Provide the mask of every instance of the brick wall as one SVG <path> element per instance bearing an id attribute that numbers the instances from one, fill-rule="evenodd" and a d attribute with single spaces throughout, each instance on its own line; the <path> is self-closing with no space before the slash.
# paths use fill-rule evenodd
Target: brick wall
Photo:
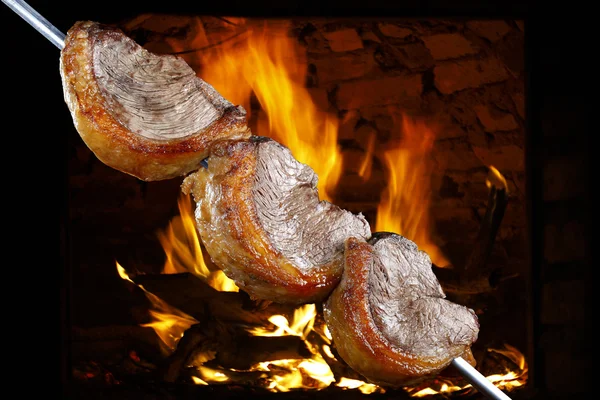
<path id="1" fill-rule="evenodd" d="M 336 192 L 337 203 L 354 211 L 362 211 L 373 222 L 380 194 L 386 185 L 386 169 L 382 156 L 383 150 L 400 136 L 399 117 L 401 113 L 423 117 L 439 126 L 431 157 L 434 162 L 432 184 L 432 212 L 438 244 L 459 264 L 463 262 L 476 234 L 487 198 L 485 182 L 488 166 L 493 165 L 505 176 L 509 184 L 510 202 L 498 236 L 497 254 L 502 254 L 501 262 L 518 270 L 525 260 L 525 163 L 524 28 L 522 21 L 496 20 L 376 20 L 323 19 L 269 22 L 283 24 L 307 53 L 307 86 L 317 107 L 338 116 L 340 123 L 338 140 L 343 149 L 345 174 Z M 233 36 L 257 21 L 235 19 L 235 24 L 216 18 L 161 15 L 143 15 L 121 23 L 125 31 L 150 50 L 165 53 L 200 47 L 198 37 L 205 38 L 203 44 L 214 43 Z M 377 136 L 371 178 L 366 183 L 356 175 L 356 165 L 366 156 L 370 135 Z M 181 55 L 202 76 L 203 67 L 194 52 Z M 251 110 L 251 125 L 258 110 Z"/>

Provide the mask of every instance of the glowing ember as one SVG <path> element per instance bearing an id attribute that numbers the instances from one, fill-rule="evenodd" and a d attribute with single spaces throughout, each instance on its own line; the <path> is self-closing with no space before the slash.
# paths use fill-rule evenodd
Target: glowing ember
<path id="1" fill-rule="evenodd" d="M 432 129 L 422 121 L 418 121 L 404 115 L 402 119 L 402 139 L 397 146 L 388 148 L 383 154 L 385 162 L 389 172 L 388 186 L 381 199 L 377 212 L 376 231 L 385 231 L 398 233 L 415 242 L 420 249 L 428 253 L 433 263 L 440 267 L 445 267 L 450 264 L 441 251 L 434 243 L 430 236 L 431 228 L 429 222 L 429 216 L 431 164 L 428 159 L 435 139 L 435 135 Z"/>

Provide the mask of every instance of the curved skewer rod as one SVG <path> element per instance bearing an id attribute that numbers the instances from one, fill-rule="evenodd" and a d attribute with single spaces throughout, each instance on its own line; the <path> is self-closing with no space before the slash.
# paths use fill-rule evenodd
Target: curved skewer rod
<path id="1" fill-rule="evenodd" d="M 1 0 L 5 4 L 32 26 L 51 42 L 60 49 L 64 48 L 65 37 L 66 35 L 59 30 L 24 1 L 22 0 Z"/>
<path id="2" fill-rule="evenodd" d="M 452 361 L 451 365 L 456 368 L 467 381 L 472 384 L 475 388 L 489 399 L 498 400 L 512 400 L 508 396 L 497 387 L 466 361 L 459 356 Z"/>
<path id="3" fill-rule="evenodd" d="M 24 0 L 0 0 L 4 3 L 33 27 L 57 47 L 62 50 L 64 48 L 66 35 L 59 30 L 30 6 Z M 512 400 L 488 380 L 479 372 L 462 358 L 458 357 L 452 361 L 452 365 L 476 388 L 487 397 L 493 400 Z M 205 161 L 203 159 L 203 166 L 207 166 Z"/>

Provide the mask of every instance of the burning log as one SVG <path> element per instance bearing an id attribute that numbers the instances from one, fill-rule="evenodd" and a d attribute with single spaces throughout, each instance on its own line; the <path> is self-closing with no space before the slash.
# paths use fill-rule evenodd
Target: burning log
<path id="1" fill-rule="evenodd" d="M 163 372 L 159 375 L 167 382 L 177 382 L 180 378 L 182 371 L 189 366 L 199 367 L 206 364 L 234 370 L 248 370 L 257 363 L 285 359 L 304 359 L 311 356 L 311 352 L 301 338 L 296 336 L 278 336 L 274 337 L 262 336 L 252 336 L 243 328 L 216 320 L 207 320 L 192 326 L 185 332 L 173 354 L 167 359 L 163 367 Z"/>
<path id="2" fill-rule="evenodd" d="M 153 362 L 161 362 L 167 357 L 170 351 L 155 333 L 153 329 L 135 325 L 118 326 L 105 326 L 89 328 L 73 327 L 72 332 L 72 337 L 71 348 L 74 360 L 96 360 L 96 361 L 117 355 L 127 354 L 129 351 L 134 350 Z"/>
<path id="3" fill-rule="evenodd" d="M 311 357 L 311 352 L 301 338 L 297 336 L 280 336 L 276 337 L 258 336 L 251 336 L 241 333 L 232 337 L 225 349 L 217 353 L 215 360 L 220 366 L 242 370 L 246 370 L 256 364 L 261 362 L 285 359 L 303 359 Z"/>
<path id="4" fill-rule="evenodd" d="M 486 184 L 490 190 L 488 200 L 487 206 L 474 247 L 464 267 L 465 275 L 469 277 L 476 276 L 481 269 L 485 269 L 491 253 L 497 232 L 503 218 L 508 201 L 508 189 L 506 180 L 496 168 L 490 166 L 490 171 L 486 180 Z"/>
<path id="5" fill-rule="evenodd" d="M 294 307 L 270 302 L 258 302 L 251 300 L 245 292 L 222 292 L 215 289 L 190 273 L 174 274 L 137 275 L 133 280 L 140 285 L 172 306 L 179 309 L 200 321 L 212 318 L 220 321 L 240 324 L 264 326 L 270 325 L 269 318 L 274 315 L 282 315 L 288 318 L 293 315 Z"/>
<path id="6" fill-rule="evenodd" d="M 463 268 L 451 269 L 433 266 L 435 273 L 446 292 L 456 294 L 477 294 L 489 292 L 495 289 L 500 282 L 514 276 L 504 275 L 501 270 L 489 268 L 488 263 L 499 227 L 503 218 L 508 201 L 508 189 L 506 181 L 499 171 L 492 166 L 486 180 L 486 184 L 490 190 L 485 214 L 482 220 L 480 228 L 471 252 Z"/>

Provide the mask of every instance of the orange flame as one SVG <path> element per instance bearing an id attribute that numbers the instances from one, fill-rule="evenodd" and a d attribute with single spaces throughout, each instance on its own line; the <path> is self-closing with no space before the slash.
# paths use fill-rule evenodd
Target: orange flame
<path id="1" fill-rule="evenodd" d="M 182 194 L 179 199 L 178 204 L 180 215 L 173 218 L 167 228 L 164 232 L 158 232 L 158 237 L 166 254 L 166 260 L 163 270 L 163 274 L 170 274 L 188 272 L 206 281 L 209 285 L 218 290 L 223 291 L 237 292 L 240 290 L 235 283 L 224 274 L 221 270 L 214 268 L 212 270 L 208 268 L 205 262 L 195 223 L 192 204 L 190 196 Z"/>
<path id="2" fill-rule="evenodd" d="M 430 236 L 431 228 L 429 219 L 430 187 L 431 166 L 428 158 L 434 143 L 435 135 L 431 127 L 421 121 L 416 120 L 404 115 L 402 119 L 402 138 L 398 146 L 389 148 L 382 154 L 389 172 L 388 185 L 382 196 L 377 212 L 376 225 L 376 230 L 398 233 L 415 242 L 419 247 L 429 255 L 433 263 L 440 267 L 444 267 L 450 264 L 440 249 L 433 241 Z"/>
<path id="3" fill-rule="evenodd" d="M 508 192 L 508 185 L 503 175 L 495 167 L 490 165 L 489 170 L 488 176 L 486 179 L 486 185 L 489 190 L 493 186 L 502 189 Z"/>
<path id="4" fill-rule="evenodd" d="M 338 119 L 318 110 L 304 84 L 307 63 L 295 42 L 289 38 L 287 29 L 251 28 L 232 45 L 222 45 L 198 54 L 205 68 L 198 74 L 230 101 L 243 106 L 251 117 L 250 97 L 255 94 L 263 111 L 257 118 L 256 134 L 270 137 L 287 146 L 298 160 L 311 166 L 319 178 L 319 191 L 322 199 L 332 201 L 334 190 L 342 171 L 341 155 L 337 143 Z M 261 336 L 296 336 L 302 339 L 311 353 L 309 357 L 299 360 L 286 359 L 261 362 L 244 371 L 204 366 L 204 362 L 212 359 L 214 355 L 201 353 L 195 355 L 197 375 L 192 377 L 194 383 L 204 385 L 235 382 L 236 376 L 247 371 L 260 374 L 261 384 L 273 392 L 289 391 L 294 388 L 321 389 L 334 385 L 344 389 L 356 389 L 365 394 L 386 392 L 383 388 L 363 381 L 342 377 L 337 381 L 326 360 L 336 360 L 331 348 L 334 342 L 325 324 L 316 324 L 316 305 L 308 304 L 297 308 L 291 321 L 282 315 L 274 315 L 269 318 L 270 326 L 248 327 L 249 334 Z M 435 136 L 433 130 L 424 123 L 404 117 L 401 124 L 403 137 L 399 146 L 386 151 L 383 156 L 390 174 L 388 187 L 378 208 L 376 230 L 397 232 L 413 240 L 428 254 L 436 265 L 446 267 L 449 263 L 431 238 L 428 215 L 430 166 L 427 161 Z M 220 291 L 239 291 L 238 287 L 218 269 L 209 267 L 205 261 L 196 228 L 190 197 L 182 196 L 179 201 L 180 216 L 174 218 L 168 228 L 158 235 L 167 257 L 163 273 L 190 272 Z M 498 353 L 518 362 L 519 370 L 487 377 L 500 387 L 506 388 L 517 387 L 527 379 L 527 366 L 518 350 L 509 347 Z M 469 389 L 470 385 L 462 387 L 448 381 L 441 381 L 439 386 L 404 388 L 412 397 Z M 174 346 L 185 324 L 170 323 L 161 325 L 157 322 L 152 327 Z M 358 171 L 363 180 L 369 180 L 376 138 L 373 134 L 369 141 L 366 158 Z M 157 309 L 163 310 L 164 320 L 177 321 L 180 312 L 156 301 Z M 209 43 L 202 29 L 197 48 Z M 192 317 L 182 316 L 189 325 L 196 322 Z M 119 274 L 125 271 L 118 265 Z M 313 340 L 316 334 L 320 341 Z"/>
<path id="5" fill-rule="evenodd" d="M 505 371 L 501 373 L 491 374 L 485 378 L 502 390 L 511 391 L 524 385 L 528 379 L 528 367 L 524 355 L 516 348 L 508 344 L 504 344 L 504 349 L 497 349 L 491 348 L 486 351 L 493 353 L 497 353 L 510 363 L 514 364 L 514 368 L 505 367 Z M 441 393 L 449 393 L 461 391 L 465 391 L 465 394 L 474 390 L 471 384 L 458 385 L 454 383 L 449 379 L 444 379 L 436 378 L 433 383 L 423 388 L 423 384 L 413 387 L 403 388 L 408 392 L 411 397 L 424 397 L 434 395 Z"/>
<path id="6" fill-rule="evenodd" d="M 174 351 L 179 340 L 185 331 L 198 322 L 197 320 L 176 308 L 171 306 L 155 295 L 148 291 L 141 285 L 136 284 L 129 276 L 123 267 L 117 261 L 116 265 L 119 276 L 123 279 L 135 284 L 142 289 L 147 298 L 150 302 L 152 307 L 149 311 L 150 315 L 154 320 L 145 324 L 141 324 L 141 326 L 153 328 L 156 333 L 168 348 Z"/>
<path id="7" fill-rule="evenodd" d="M 372 160 L 377 137 L 375 133 L 370 134 L 365 155 L 363 161 L 360 166 L 358 171 L 358 175 L 364 180 L 362 181 L 368 181 L 371 175 L 373 163 Z"/>
<path id="8" fill-rule="evenodd" d="M 199 75 L 232 103 L 243 105 L 250 117 L 250 101 L 251 93 L 255 95 L 265 115 L 258 118 L 256 135 L 271 137 L 290 149 L 296 160 L 311 166 L 319 178 L 318 187 L 321 199 L 332 201 L 333 193 L 342 171 L 342 156 L 337 143 L 338 118 L 334 115 L 330 115 L 317 109 L 304 82 L 307 64 L 299 45 L 288 36 L 288 31 L 282 27 L 265 26 L 249 28 L 248 34 L 233 46 L 221 46 L 201 54 L 202 64 L 208 66 L 200 71 Z"/>

